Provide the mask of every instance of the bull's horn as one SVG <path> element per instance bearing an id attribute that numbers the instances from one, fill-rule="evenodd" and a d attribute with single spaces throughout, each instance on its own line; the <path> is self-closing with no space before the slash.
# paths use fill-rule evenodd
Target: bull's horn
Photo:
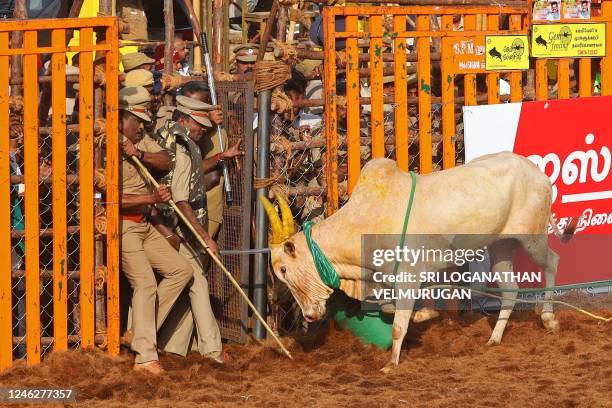
<path id="1" fill-rule="evenodd" d="M 283 232 L 280 218 L 273 205 L 265 196 L 261 195 L 259 197 L 260 201 L 264 207 L 269 219 L 272 231 L 272 238 L 269 244 L 273 245 L 280 244 L 283 240 L 282 236 Z"/>
<path id="2" fill-rule="evenodd" d="M 275 196 L 278 202 L 281 211 L 282 217 L 282 226 L 283 240 L 284 240 L 295 234 L 296 230 L 292 212 L 286 200 L 282 194 L 276 192 Z"/>

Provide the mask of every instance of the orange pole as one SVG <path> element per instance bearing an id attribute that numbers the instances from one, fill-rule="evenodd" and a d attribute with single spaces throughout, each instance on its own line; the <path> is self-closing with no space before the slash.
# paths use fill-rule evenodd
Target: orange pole
<path id="1" fill-rule="evenodd" d="M 510 98 L 511 102 L 521 102 L 523 97 L 522 88 L 522 71 L 515 71 L 510 74 L 510 81 L 511 93 Z M 522 28 L 522 16 L 519 14 L 515 14 L 510 16 L 509 25 L 510 30 L 518 30 Z"/>
<path id="2" fill-rule="evenodd" d="M 500 80 L 500 76 L 499 73 L 488 73 L 486 78 L 487 84 L 487 88 L 488 104 L 496 104 L 500 103 L 500 88 L 499 84 Z M 487 30 L 499 30 L 499 14 L 495 14 L 493 15 L 487 15 Z"/>
<path id="3" fill-rule="evenodd" d="M 396 160 L 399 168 L 405 171 L 409 171 L 409 157 L 408 106 L 407 83 L 406 60 L 406 41 L 402 39 L 398 39 L 394 41 L 394 53 L 395 57 L 394 64 L 395 104 L 395 148 Z M 407 16 L 403 15 L 394 16 L 393 26 L 395 31 L 399 32 L 406 30 Z"/>
<path id="4" fill-rule="evenodd" d="M 359 102 L 360 94 L 359 65 L 358 59 L 359 51 L 356 37 L 347 39 L 346 54 L 347 67 L 346 74 L 347 127 L 347 158 L 348 174 L 347 187 L 348 193 L 350 196 L 360 174 L 361 163 L 360 156 L 360 113 L 361 107 Z M 357 31 L 358 27 L 358 16 L 347 16 L 346 23 L 347 30 Z"/>
<path id="5" fill-rule="evenodd" d="M 583 58 L 579 60 L 579 97 L 590 97 L 592 94 L 591 64 L 591 59 L 587 58 Z"/>
<path id="6" fill-rule="evenodd" d="M 603 18 L 610 20 L 606 23 L 606 57 L 602 58 L 601 65 L 601 92 L 602 96 L 607 96 L 612 95 L 612 1 L 602 1 L 601 5 Z"/>
<path id="7" fill-rule="evenodd" d="M 447 169 L 455 166 L 455 144 L 452 139 L 455 135 L 456 124 L 455 123 L 455 87 L 453 69 L 453 56 L 450 42 L 448 38 L 442 38 L 442 60 L 441 65 L 442 87 L 442 127 L 443 149 L 443 168 Z M 453 17 L 444 15 L 441 19 L 442 30 L 449 31 L 453 31 Z"/>
<path id="8" fill-rule="evenodd" d="M 93 187 L 94 171 L 93 126 L 94 122 L 93 85 L 93 56 L 91 52 L 80 52 L 79 57 L 79 82 L 80 86 L 79 95 L 79 111 L 80 139 L 79 143 L 80 151 L 79 163 L 80 189 L 79 200 L 80 222 L 80 293 L 81 347 L 86 348 L 94 346 L 95 321 L 94 300 L 94 217 L 93 213 L 94 203 L 94 191 Z M 93 43 L 93 28 L 81 28 L 80 33 L 80 44 L 85 47 L 90 47 Z"/>
<path id="9" fill-rule="evenodd" d="M 417 49 L 418 59 L 417 64 L 418 98 L 419 128 L 419 144 L 420 166 L 420 173 L 429 173 L 432 169 L 432 150 L 431 109 L 431 79 L 430 46 L 430 39 L 427 37 L 421 37 L 417 39 Z M 429 31 L 430 19 L 429 15 L 418 15 L 416 25 L 417 30 L 422 31 Z"/>
<path id="10" fill-rule="evenodd" d="M 27 362 L 31 365 L 40 363 L 40 345 L 41 331 L 40 324 L 39 231 L 39 191 L 38 178 L 39 174 L 38 139 L 38 107 L 37 54 L 26 54 L 24 58 L 24 158 L 25 188 L 25 256 L 26 282 L 26 344 Z M 24 48 L 26 52 L 37 45 L 37 31 L 24 31 Z"/>
<path id="11" fill-rule="evenodd" d="M 570 73 L 569 66 L 569 59 L 560 59 L 558 62 L 557 76 L 558 86 L 558 99 L 569 99 L 570 95 L 569 80 Z"/>
<path id="12" fill-rule="evenodd" d="M 52 79 L 52 192 L 53 214 L 53 304 L 54 350 L 65 350 L 68 346 L 68 332 L 67 328 L 68 316 L 67 302 L 68 284 L 67 232 L 66 171 L 67 167 L 66 162 L 66 92 L 65 53 L 54 53 L 51 61 Z M 66 30 L 62 29 L 52 30 L 52 44 L 56 46 L 63 45 L 66 40 Z"/>
<path id="13" fill-rule="evenodd" d="M 548 73 L 546 65 L 547 59 L 536 59 L 536 68 L 535 72 L 536 78 L 535 77 L 536 86 L 535 84 L 536 89 L 535 92 L 536 100 L 548 100 Z"/>
<path id="14" fill-rule="evenodd" d="M 6 133 L 0 139 L 0 270 L 4 271 L 0 275 L 0 371 L 5 369 L 12 364 L 12 293 L 11 266 L 11 254 L 12 250 L 11 231 L 12 226 L 11 219 L 10 168 L 9 156 L 10 150 L 8 132 L 10 127 L 9 114 L 9 93 L 10 61 L 9 57 L 4 56 L 0 58 L 0 128 Z M 9 45 L 9 37 L 8 32 L 0 33 L 0 49 L 7 49 Z"/>
<path id="15" fill-rule="evenodd" d="M 333 7 L 325 7 L 323 13 L 324 26 L 325 56 L 324 66 L 325 70 L 325 76 L 324 87 L 326 107 L 325 112 L 326 128 L 325 126 L 327 148 L 326 149 L 327 159 L 326 174 L 328 199 L 327 204 L 327 215 L 333 214 L 339 207 L 338 180 L 337 127 L 336 84 L 335 45 L 335 16 Z"/>
<path id="16" fill-rule="evenodd" d="M 107 249 L 107 280 L 106 284 L 107 308 L 107 337 L 109 354 L 115 356 L 119 354 L 120 331 L 119 288 L 119 160 L 118 117 L 118 32 L 117 21 L 107 29 L 106 38 L 108 43 L 112 46 L 110 51 L 106 53 L 106 185 Z"/>
<path id="17" fill-rule="evenodd" d="M 372 148 L 372 158 L 385 157 L 384 138 L 384 104 L 382 103 L 383 97 L 383 69 L 382 48 L 383 44 L 381 35 L 383 29 L 382 16 L 376 15 L 370 16 L 370 33 L 375 37 L 370 40 L 370 82 L 371 96 L 373 101 L 382 101 L 379 103 L 371 103 L 371 126 Z"/>
<path id="18" fill-rule="evenodd" d="M 464 77 L 464 83 L 465 105 L 470 106 L 477 105 L 477 100 L 476 96 L 477 92 L 476 85 L 476 74 L 466 74 Z M 464 30 L 476 30 L 476 15 L 464 15 Z"/>

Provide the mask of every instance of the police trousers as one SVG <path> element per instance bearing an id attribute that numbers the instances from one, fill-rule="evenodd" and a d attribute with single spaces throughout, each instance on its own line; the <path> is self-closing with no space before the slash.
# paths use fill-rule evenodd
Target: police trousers
<path id="1" fill-rule="evenodd" d="M 179 254 L 190 263 L 194 271 L 193 281 L 180 297 L 159 333 L 159 347 L 165 351 L 185 356 L 191 348 L 194 338 L 197 342 L 197 348 L 200 354 L 207 357 L 214 358 L 221 356 L 222 347 L 220 331 L 212 310 L 208 285 L 203 267 L 206 261 L 207 255 L 201 255 L 189 244 L 182 242 L 179 249 Z"/>
<path id="2" fill-rule="evenodd" d="M 135 363 L 143 363 L 158 359 L 156 338 L 157 330 L 163 323 L 180 294 L 192 279 L 194 270 L 187 260 L 177 253 L 162 235 L 148 222 L 137 223 L 129 220 L 122 220 L 121 227 L 121 267 L 132 288 L 133 292 L 131 304 L 132 308 L 132 325 L 133 339 L 131 345 L 132 350 L 136 353 Z M 158 286 L 153 270 L 154 268 L 163 278 Z"/>

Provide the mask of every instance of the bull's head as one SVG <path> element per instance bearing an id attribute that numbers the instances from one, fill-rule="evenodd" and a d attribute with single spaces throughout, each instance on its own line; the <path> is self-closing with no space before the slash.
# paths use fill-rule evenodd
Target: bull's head
<path id="1" fill-rule="evenodd" d="M 276 194 L 282 217 L 282 221 L 271 202 L 263 196 L 259 197 L 269 218 L 272 233 L 269 242 L 273 270 L 278 279 L 286 284 L 299 305 L 306 321 L 311 322 L 321 319 L 324 315 L 326 302 L 333 290 L 326 286 L 321 279 L 317 271 L 303 234 L 297 234 L 291 211 L 287 202 L 280 194 Z"/>

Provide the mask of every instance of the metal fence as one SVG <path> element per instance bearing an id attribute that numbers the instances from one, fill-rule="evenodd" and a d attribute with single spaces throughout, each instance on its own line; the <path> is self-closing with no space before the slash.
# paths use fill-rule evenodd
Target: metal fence
<path id="1" fill-rule="evenodd" d="M 217 82 L 216 87 L 224 116 L 223 128 L 227 133 L 230 146 L 241 140 L 243 148 L 247 147 L 239 168 L 235 163 L 230 163 L 229 173 L 233 195 L 233 202 L 228 204 L 224 199 L 223 221 L 218 241 L 219 247 L 224 251 L 244 251 L 251 248 L 251 212 L 253 169 L 253 150 L 249 148 L 253 146 L 253 83 L 246 81 L 236 82 Z M 214 311 L 223 338 L 240 343 L 245 343 L 247 334 L 247 305 L 223 273 L 213 264 L 209 273 L 209 287 Z M 240 282 L 244 290 L 248 292 L 249 285 L 250 255 L 244 252 L 222 255 L 222 261 L 238 282 Z"/>
<path id="2" fill-rule="evenodd" d="M 0 127 L 8 137 L 0 139 L 0 256 L 4 273 L 0 275 L 0 369 L 8 367 L 15 358 L 25 358 L 29 364 L 36 364 L 47 351 L 104 344 L 113 356 L 119 352 L 118 263 L 118 135 L 117 131 L 118 53 L 117 20 L 112 18 L 10 21 L 0 23 Z M 66 52 L 78 52 L 79 68 L 67 67 Z M 10 75 L 11 60 L 23 59 L 22 75 Z M 67 46 L 72 32 L 79 34 L 79 45 Z M 23 45 L 14 46 L 11 38 L 23 34 Z M 49 64 L 40 69 L 45 57 L 50 54 Z M 66 113 L 72 106 L 71 99 L 76 109 L 70 114 Z M 104 92 L 115 97 L 104 98 Z M 22 86 L 23 97 L 17 94 Z"/>
<path id="3" fill-rule="evenodd" d="M 488 72 L 483 69 L 463 73 L 453 66 L 452 41 L 461 39 L 484 42 L 484 35 L 528 34 L 531 27 L 531 7 L 527 4 L 521 7 L 495 6 L 326 7 L 324 11 L 325 57 L 325 90 L 327 214 L 336 211 L 356 184 L 362 165 L 371 158 L 388 157 L 395 159 L 400 168 L 425 173 L 454 166 L 462 161 L 463 138 L 462 107 L 481 103 L 495 104 L 507 101 L 540 100 L 589 96 L 593 95 L 594 67 L 591 58 L 544 58 L 532 59 L 532 69 L 528 71 Z M 611 36 L 612 5 L 604 1 L 600 16 L 593 16 L 589 22 L 607 23 L 606 57 L 601 58 L 601 95 L 612 95 Z M 346 68 L 346 92 L 341 92 L 337 86 L 338 68 Z M 500 96 L 500 75 L 505 75 L 510 87 L 509 95 Z M 393 79 L 395 91 L 387 95 L 384 80 L 386 76 Z M 549 87 L 548 66 L 558 70 L 553 85 Z M 570 85 L 570 67 L 576 65 L 575 90 Z M 346 28 L 338 31 L 336 24 L 341 18 Z"/>

